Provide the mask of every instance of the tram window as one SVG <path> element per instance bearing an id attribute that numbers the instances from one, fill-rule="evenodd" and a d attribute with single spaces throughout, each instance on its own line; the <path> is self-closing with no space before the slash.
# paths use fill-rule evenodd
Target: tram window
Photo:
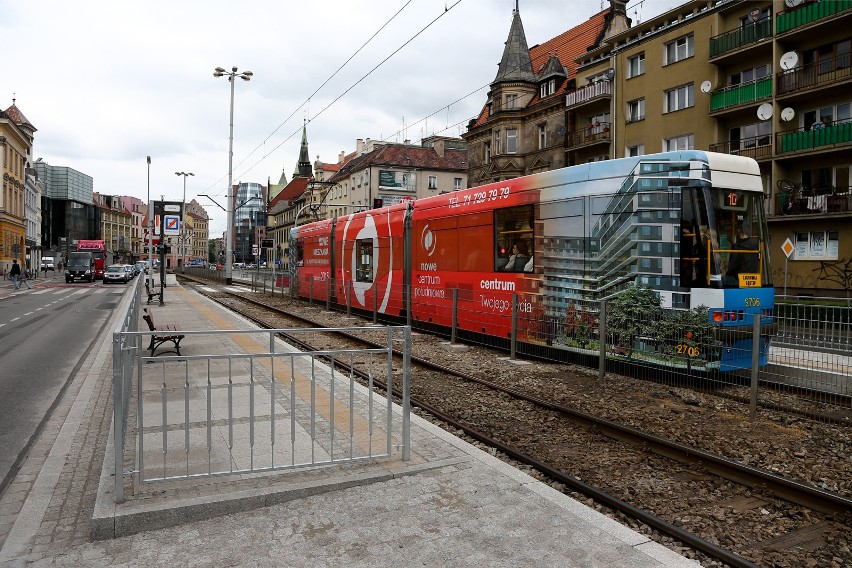
<path id="1" fill-rule="evenodd" d="M 374 277 L 373 272 L 373 239 L 358 240 L 356 245 L 357 249 L 357 256 L 356 281 L 361 282 L 372 282 Z"/>
<path id="2" fill-rule="evenodd" d="M 496 210 L 494 222 L 495 234 L 495 256 L 494 263 L 495 271 L 526 272 L 533 272 L 534 218 L 534 211 L 532 205 Z"/>
<path id="3" fill-rule="evenodd" d="M 296 249 L 296 261 L 300 267 L 303 264 L 304 256 L 303 242 L 300 238 L 297 242 L 295 249 Z"/>

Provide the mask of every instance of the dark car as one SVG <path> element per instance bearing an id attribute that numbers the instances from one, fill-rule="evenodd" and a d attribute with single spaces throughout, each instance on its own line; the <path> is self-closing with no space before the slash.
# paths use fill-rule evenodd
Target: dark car
<path id="1" fill-rule="evenodd" d="M 85 280 L 92 283 L 95 279 L 95 267 L 94 258 L 91 252 L 70 252 L 66 265 L 65 278 L 66 282 L 71 283 L 77 280 Z"/>

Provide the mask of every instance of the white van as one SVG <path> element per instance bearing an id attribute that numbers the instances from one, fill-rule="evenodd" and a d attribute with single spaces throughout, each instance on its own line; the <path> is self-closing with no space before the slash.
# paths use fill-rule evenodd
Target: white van
<path id="1" fill-rule="evenodd" d="M 49 270 L 55 270 L 54 257 L 42 257 L 41 262 L 40 270 L 44 271 Z"/>

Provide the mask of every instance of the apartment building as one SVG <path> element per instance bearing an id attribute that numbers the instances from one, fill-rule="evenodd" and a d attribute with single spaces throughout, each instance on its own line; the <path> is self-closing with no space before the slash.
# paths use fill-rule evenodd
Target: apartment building
<path id="1" fill-rule="evenodd" d="M 846 229 L 852 208 L 849 194 L 852 139 L 850 40 L 852 36 L 852 0 L 815 1 L 799 0 L 695 0 L 615 35 L 576 59 L 576 87 L 566 93 L 566 162 L 570 165 L 596 160 L 684 149 L 699 149 L 750 156 L 759 162 L 766 194 L 765 208 L 770 228 L 769 251 L 773 260 L 773 281 L 781 293 L 845 296 L 852 284 L 852 231 Z"/>
<path id="2" fill-rule="evenodd" d="M 102 195 L 96 192 L 93 195 L 93 202 L 100 209 L 101 233 L 107 252 L 107 263 L 117 262 L 128 263 L 133 259 L 132 241 L 133 225 L 133 215 L 131 211 L 125 204 L 122 197 L 110 195 Z"/>
<path id="3" fill-rule="evenodd" d="M 468 174 L 471 187 L 566 166 L 570 157 L 566 150 L 568 145 L 586 148 L 600 159 L 608 157 L 607 146 L 611 138 L 609 126 L 611 111 L 605 110 L 588 118 L 593 128 L 577 131 L 566 125 L 565 96 L 576 89 L 576 64 L 574 60 L 592 46 L 605 44 L 609 36 L 628 28 L 625 1 L 611 0 L 610 7 L 593 16 L 585 22 L 543 43 L 529 49 L 519 10 L 514 10 L 508 38 L 485 104 L 478 117 L 469 122 L 467 132 L 461 136 L 468 144 L 469 163 Z"/>
<path id="4" fill-rule="evenodd" d="M 12 105 L 4 111 L 0 112 L 0 170 L 2 170 L 2 191 L 0 191 L 0 269 L 9 270 L 15 258 L 23 267 L 38 267 L 37 260 L 33 254 L 38 244 L 28 230 L 33 230 L 32 223 L 27 223 L 27 212 L 32 206 L 31 199 L 32 193 L 27 186 L 35 128 L 20 111 L 13 101 Z"/>

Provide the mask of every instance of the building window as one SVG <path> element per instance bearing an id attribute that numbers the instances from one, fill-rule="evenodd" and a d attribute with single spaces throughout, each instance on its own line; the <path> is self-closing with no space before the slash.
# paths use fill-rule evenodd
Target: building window
<path id="1" fill-rule="evenodd" d="M 763 8 L 757 8 L 750 11 L 748 15 L 740 17 L 740 21 L 741 27 L 745 28 L 766 20 L 770 19 L 771 11 L 771 7 L 767 7 Z"/>
<path id="2" fill-rule="evenodd" d="M 518 96 L 517 94 L 507 94 L 505 100 L 505 109 L 513 109 L 517 108 L 517 104 Z"/>
<path id="3" fill-rule="evenodd" d="M 454 190 L 458 190 L 462 189 L 462 178 L 460 178 L 456 177 L 455 179 L 454 177 Z"/>
<path id="4" fill-rule="evenodd" d="M 550 79 L 541 85 L 540 93 L 541 99 L 551 95 L 555 92 L 555 79 Z"/>
<path id="5" fill-rule="evenodd" d="M 664 65 L 671 64 L 693 56 L 694 54 L 694 38 L 693 34 L 690 34 L 665 44 L 665 58 Z"/>
<path id="6" fill-rule="evenodd" d="M 694 134 L 688 134 L 675 137 L 664 139 L 663 144 L 663 151 L 669 152 L 667 151 L 689 150 L 694 149 Z"/>
<path id="7" fill-rule="evenodd" d="M 539 150 L 547 148 L 547 142 L 546 129 L 545 125 L 538 125 L 538 134 Z"/>
<path id="8" fill-rule="evenodd" d="M 506 154 L 513 154 L 517 153 L 517 129 L 506 129 Z"/>
<path id="9" fill-rule="evenodd" d="M 755 123 L 741 126 L 730 129 L 730 133 L 731 151 L 771 145 L 771 121 L 763 121 Z"/>
<path id="10" fill-rule="evenodd" d="M 627 102 L 627 122 L 633 122 L 645 119 L 645 98 L 635 100 Z"/>
<path id="11" fill-rule="evenodd" d="M 626 157 L 634 157 L 641 156 L 645 154 L 644 145 L 640 144 L 641 145 L 629 146 L 626 149 Z"/>
<path id="12" fill-rule="evenodd" d="M 665 92 L 664 105 L 664 112 L 671 112 L 694 106 L 694 84 L 690 84 L 675 88 Z"/>
<path id="13" fill-rule="evenodd" d="M 750 68 L 732 74 L 729 79 L 729 85 L 736 85 L 762 79 L 771 75 L 771 63 L 759 66 Z"/>
<path id="14" fill-rule="evenodd" d="M 489 142 L 485 142 L 484 147 L 484 163 L 486 164 L 490 163 L 491 159 L 491 143 Z"/>
<path id="15" fill-rule="evenodd" d="M 835 231 L 813 231 L 809 232 L 796 232 L 794 260 L 837 260 L 839 252 L 839 232 Z"/>
<path id="16" fill-rule="evenodd" d="M 428 189 L 434 190 L 437 189 L 437 176 L 433 176 L 431 175 L 429 176 L 428 177 Z"/>
<path id="17" fill-rule="evenodd" d="M 495 151 L 493 154 L 498 155 L 502 154 L 502 139 L 500 130 L 496 130 L 494 133 L 494 147 Z"/>
<path id="18" fill-rule="evenodd" d="M 644 52 L 637 55 L 628 58 L 628 62 L 627 77 L 628 79 L 636 76 L 644 74 L 645 70 L 645 57 Z"/>

